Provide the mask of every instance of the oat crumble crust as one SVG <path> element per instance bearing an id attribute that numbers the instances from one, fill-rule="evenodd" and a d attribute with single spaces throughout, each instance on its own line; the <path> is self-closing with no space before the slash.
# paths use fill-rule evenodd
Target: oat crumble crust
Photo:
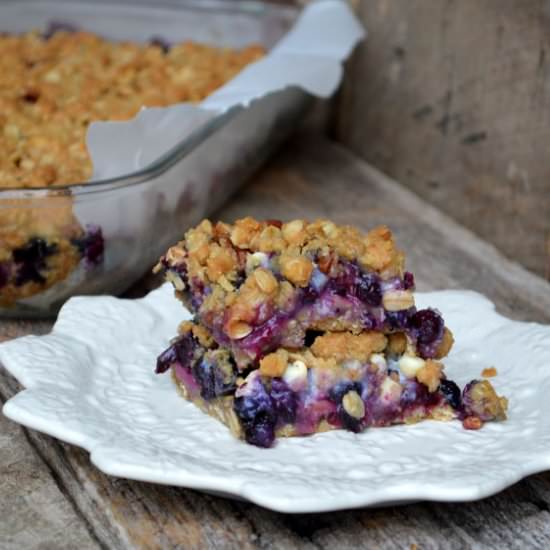
<path id="1" fill-rule="evenodd" d="M 333 356 L 321 345 L 321 351 L 326 357 L 319 356 L 314 344 L 311 348 L 293 349 L 280 348 L 262 358 L 257 366 L 263 384 L 271 388 L 272 378 L 284 378 L 287 368 L 292 368 L 301 363 L 303 368 L 316 369 L 316 380 L 322 380 L 324 387 L 335 387 L 343 380 L 361 380 L 361 370 L 354 367 L 369 362 L 368 372 L 383 374 L 386 370 L 386 364 L 376 352 L 365 359 L 355 353 L 357 347 L 362 348 L 365 354 L 372 350 L 372 344 L 350 333 L 336 334 L 329 333 L 316 339 L 323 344 L 336 337 L 351 342 L 349 355 L 337 348 Z M 429 419 L 447 421 L 457 418 L 461 419 L 465 429 L 474 430 L 480 429 L 486 420 L 506 420 L 507 400 L 503 397 L 499 397 L 488 381 L 474 381 L 475 386 L 470 393 L 472 413 L 462 418 L 448 403 L 442 402 L 432 409 L 411 410 L 397 422 L 410 424 Z M 192 396 L 183 381 L 179 379 L 172 367 L 172 378 L 181 394 L 203 411 L 227 425 L 236 437 L 245 438 L 245 433 L 234 408 L 235 393 L 206 399 L 193 390 Z M 424 366 L 413 377 L 431 393 L 437 392 L 444 379 L 442 363 L 428 359 Z M 179 334 L 192 334 L 196 340 L 204 342 L 207 354 L 214 350 L 224 354 L 226 359 L 231 355 L 221 348 L 216 350 L 216 345 L 202 326 L 186 321 L 180 325 Z M 342 406 L 349 416 L 358 420 L 364 417 L 366 410 L 364 401 L 354 389 L 350 389 L 343 395 Z M 383 395 L 387 392 L 402 391 L 401 381 L 397 371 L 388 371 L 386 380 L 375 390 Z M 276 428 L 275 437 L 282 437 L 303 435 L 298 424 L 291 422 Z M 316 424 L 313 433 L 340 428 L 323 419 Z M 245 382 L 245 378 L 237 378 L 237 389 Z M 387 345 L 381 352 L 394 353 Z"/>
<path id="2" fill-rule="evenodd" d="M 178 379 L 173 369 L 171 375 L 173 381 L 179 394 L 185 399 L 191 402 L 203 412 L 214 418 L 224 424 L 230 430 L 234 437 L 240 439 L 244 439 L 244 431 L 234 410 L 233 406 L 234 400 L 234 396 L 224 396 L 215 398 L 209 401 L 205 400 L 199 396 L 191 398 L 188 391 L 183 382 Z M 434 409 L 428 414 L 416 417 L 412 416 L 406 420 L 406 424 L 412 424 L 425 420 L 431 419 L 439 421 L 449 421 L 453 419 L 453 413 L 451 408 L 447 405 L 442 405 L 438 408 Z M 294 424 L 286 424 L 276 429 L 275 434 L 275 438 L 286 437 L 303 437 Z M 326 419 L 322 419 L 315 428 L 314 433 L 321 433 L 341 429 L 329 423 Z M 465 425 L 466 429 L 477 429 L 481 428 L 483 423 L 476 417 L 469 417 L 464 421 L 468 424 Z"/>
<path id="3" fill-rule="evenodd" d="M 126 120 L 132 118 L 142 106 L 160 107 L 181 102 L 199 102 L 233 77 L 247 65 L 263 56 L 266 51 L 256 44 L 237 50 L 220 48 L 188 42 L 173 45 L 166 51 L 159 45 L 109 41 L 89 32 L 59 32 L 46 39 L 38 31 L 19 35 L 0 35 L 0 147 L 3 153 L 0 159 L 0 188 L 59 186 L 86 181 L 91 177 L 92 169 L 85 142 L 86 131 L 90 122 L 98 120 Z"/>
<path id="4" fill-rule="evenodd" d="M 379 226 L 364 234 L 352 226 L 338 226 L 329 220 L 321 219 L 311 222 L 297 219 L 287 223 L 272 221 L 259 221 L 247 216 L 231 225 L 221 222 L 214 224 L 205 219 L 196 227 L 188 231 L 182 241 L 169 249 L 164 258 L 169 266 L 175 266 L 185 261 L 189 276 L 205 282 L 221 284 L 222 275 L 230 283 L 234 283 L 239 266 L 253 272 L 260 264 L 257 258 L 247 258 L 251 254 L 257 252 L 277 254 L 284 277 L 297 286 L 305 286 L 309 281 L 312 269 L 310 254 L 317 251 L 319 258 L 319 269 L 327 275 L 335 268 L 339 258 L 358 262 L 360 266 L 378 273 L 384 278 L 403 274 L 404 254 L 396 248 L 392 233 L 387 226 Z"/>

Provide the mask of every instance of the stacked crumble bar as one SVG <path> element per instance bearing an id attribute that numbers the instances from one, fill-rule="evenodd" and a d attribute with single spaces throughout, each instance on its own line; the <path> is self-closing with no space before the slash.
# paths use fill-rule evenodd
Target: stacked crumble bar
<path id="1" fill-rule="evenodd" d="M 443 420 L 460 418 L 467 429 L 479 429 L 485 421 L 506 419 L 507 400 L 497 395 L 489 382 L 474 380 L 462 390 L 446 377 L 441 359 L 449 353 L 454 339 L 438 311 L 431 309 L 417 310 L 413 301 L 414 277 L 404 270 L 404 255 L 396 247 L 390 230 L 382 226 L 363 234 L 350 226 L 338 226 L 328 220 L 279 222 L 245 218 L 232 224 L 204 222 L 187 232 L 183 241 L 168 250 L 157 266 L 174 285 L 177 295 L 195 316 L 194 321 L 181 323 L 178 336 L 158 358 L 157 373 L 169 371 L 182 394 L 201 409 L 225 423 L 235 435 L 259 447 L 271 447 L 276 437 L 302 435 L 339 428 L 359 432 L 368 427 L 417 422 L 429 418 Z"/>

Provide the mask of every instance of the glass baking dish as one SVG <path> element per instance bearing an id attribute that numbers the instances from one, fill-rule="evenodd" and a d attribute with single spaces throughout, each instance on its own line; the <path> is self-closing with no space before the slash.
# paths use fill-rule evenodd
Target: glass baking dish
<path id="1" fill-rule="evenodd" d="M 0 255 L 0 317 L 41 317 L 53 315 L 70 296 L 81 294 L 121 294 L 149 270 L 166 248 L 178 240 L 187 228 L 220 206 L 259 166 L 292 130 L 314 99 L 297 88 L 288 88 L 255 101 L 247 108 L 237 107 L 208 122 L 144 169 L 121 177 L 55 188 L 34 189 L 2 189 L 0 181 L 0 250 L 9 248 L 10 241 L 27 243 L 13 252 L 12 264 Z M 96 2 L 8 0 L 0 3 L 0 31 L 13 33 L 45 28 L 53 22 L 72 25 L 112 39 L 145 42 L 156 36 L 171 42 L 191 40 L 233 47 L 259 42 L 269 49 L 286 33 L 298 13 L 291 8 L 252 2 L 229 2 L 222 0 L 179 1 L 172 3 Z M 26 275 L 25 283 L 6 285 L 8 270 L 15 266 Z"/>

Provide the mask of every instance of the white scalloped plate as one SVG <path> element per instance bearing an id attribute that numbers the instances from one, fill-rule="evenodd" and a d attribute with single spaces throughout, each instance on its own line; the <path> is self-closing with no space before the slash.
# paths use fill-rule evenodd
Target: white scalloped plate
<path id="1" fill-rule="evenodd" d="M 169 376 L 153 374 L 156 357 L 167 345 L 184 313 L 167 284 L 140 300 L 125 300 L 109 297 L 74 297 L 63 307 L 51 335 L 25 337 L 0 345 L 0 361 L 27 388 L 4 404 L 3 413 L 13 420 L 89 450 L 93 464 L 108 474 L 133 479 L 187 487 L 250 500 L 265 507 L 284 512 L 316 512 L 415 500 L 468 501 L 494 494 L 530 474 L 550 468 L 550 326 L 514 322 L 497 314 L 490 300 L 469 291 L 444 291 L 417 295 L 417 305 L 438 307 L 455 334 L 456 344 L 446 363 L 449 377 L 461 384 L 479 376 L 484 367 L 497 366 L 499 375 L 492 380 L 498 392 L 510 397 L 509 419 L 502 423 L 490 423 L 479 431 L 465 431 L 458 422 L 445 423 L 429 421 L 415 425 L 368 430 L 358 435 L 343 431 L 279 440 L 273 449 L 259 449 L 234 439 L 226 428 L 179 397 Z"/>

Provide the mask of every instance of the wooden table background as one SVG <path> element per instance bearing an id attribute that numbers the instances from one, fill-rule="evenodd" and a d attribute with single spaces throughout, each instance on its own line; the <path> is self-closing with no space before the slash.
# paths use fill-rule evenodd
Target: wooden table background
<path id="1" fill-rule="evenodd" d="M 359 0 L 354 3 L 359 17 L 369 31 L 367 39 L 357 50 L 350 63 L 337 112 L 337 136 L 339 141 L 496 246 L 512 258 L 550 281 L 550 57 L 549 4 L 544 0 Z"/>
<path id="2" fill-rule="evenodd" d="M 187 549 L 212 548 L 266 549 L 277 548 L 409 548 L 415 543 L 419 549 L 480 547 L 505 548 L 550 548 L 550 474 L 534 475 L 498 495 L 476 503 L 460 504 L 427 503 L 324 514 L 288 515 L 272 512 L 248 503 L 227 500 L 184 489 L 160 486 L 106 476 L 90 464 L 88 452 L 19 426 L 0 416 L 0 549 L 18 549 L 176 548 Z M 261 218 L 328 217 L 367 228 L 382 222 L 391 224 L 400 245 L 408 251 L 409 267 L 415 272 L 419 289 L 468 288 L 482 292 L 492 299 L 500 312 L 517 319 L 550 322 L 550 284 L 506 259 L 492 247 L 407 190 L 339 146 L 321 137 L 299 135 L 215 216 L 228 220 L 248 214 Z M 49 331 L 51 322 L 0 322 L 0 341 L 29 333 L 40 334 Z M 0 398 L 4 401 L 21 389 L 17 382 L 0 368 Z M 155 285 L 156 280 L 147 279 L 131 291 L 132 297 Z"/>

